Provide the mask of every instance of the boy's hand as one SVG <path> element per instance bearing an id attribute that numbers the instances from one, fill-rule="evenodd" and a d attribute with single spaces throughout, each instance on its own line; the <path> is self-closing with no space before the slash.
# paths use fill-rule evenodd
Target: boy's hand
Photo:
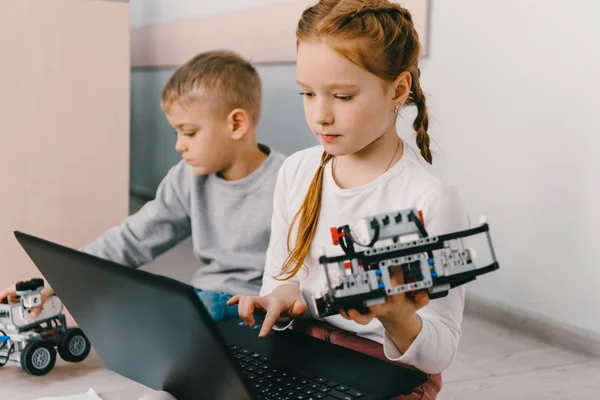
<path id="1" fill-rule="evenodd" d="M 18 304 L 20 302 L 20 298 L 17 294 L 15 284 L 6 288 L 0 292 L 0 303 L 14 304 Z M 33 317 L 37 317 L 41 313 L 43 304 L 51 297 L 54 295 L 54 291 L 48 285 L 40 292 L 42 305 L 34 307 L 30 311 L 30 315 Z"/>
<path id="2" fill-rule="evenodd" d="M 286 284 L 276 288 L 271 294 L 262 297 L 256 296 L 235 295 L 226 303 L 230 306 L 239 304 L 238 311 L 241 318 L 248 326 L 252 327 L 256 325 L 256 321 L 254 317 L 254 313 L 261 314 L 266 314 L 259 334 L 260 339 L 266 337 L 270 331 L 277 322 L 284 322 L 301 316 L 308 310 L 307 306 L 299 287 L 293 284 Z"/>

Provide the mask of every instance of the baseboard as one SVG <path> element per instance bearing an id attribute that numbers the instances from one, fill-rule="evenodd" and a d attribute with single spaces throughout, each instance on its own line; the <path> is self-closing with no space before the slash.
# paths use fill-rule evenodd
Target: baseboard
<path id="1" fill-rule="evenodd" d="M 152 190 L 147 188 L 135 185 L 131 185 L 130 188 L 130 194 L 133 195 L 143 198 L 147 200 L 151 200 L 155 198 L 156 193 Z"/>
<path id="2" fill-rule="evenodd" d="M 465 305 L 465 313 L 509 328 L 521 331 L 544 340 L 552 344 L 590 355 L 600 356 L 600 334 L 576 327 L 561 323 L 543 316 L 513 307 L 497 303 L 468 292 Z"/>

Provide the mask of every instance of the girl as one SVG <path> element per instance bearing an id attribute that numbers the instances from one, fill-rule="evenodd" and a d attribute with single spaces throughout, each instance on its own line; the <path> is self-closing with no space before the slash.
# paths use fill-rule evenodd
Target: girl
<path id="1" fill-rule="evenodd" d="M 240 317 L 249 327 L 256 324 L 254 313 L 266 313 L 259 336 L 264 337 L 270 330 L 306 313 L 315 314 L 309 298 L 326 288 L 326 278 L 318 260 L 321 255 L 336 256 L 344 253 L 331 243 L 330 227 L 345 225 L 367 216 L 411 208 L 422 209 L 428 234 L 435 235 L 469 228 L 468 215 L 456 190 L 430 174 L 423 161 L 432 164 L 426 103 L 419 81 L 419 39 L 408 10 L 386 0 L 321 0 L 318 4 L 305 10 L 297 27 L 297 76 L 302 92 L 306 121 L 322 145 L 295 153 L 286 160 L 279 173 L 275 191 L 272 230 L 260 296 L 234 296 L 227 304 L 239 304 Z M 411 365 L 429 374 L 437 374 L 447 368 L 455 356 L 460 336 L 465 292 L 463 286 L 450 291 L 447 297 L 430 301 L 426 292 L 420 292 L 412 299 L 401 294 L 387 297 L 385 304 L 373 306 L 365 316 L 354 309 L 325 319 L 330 324 L 381 344 L 386 358 L 395 362 Z M 413 124 L 420 154 L 401 140 L 396 132 L 396 121 L 399 111 L 406 106 L 417 106 L 418 114 Z M 402 273 L 395 275 L 396 284 L 401 283 Z M 427 394 L 433 399 L 440 386 Z"/>

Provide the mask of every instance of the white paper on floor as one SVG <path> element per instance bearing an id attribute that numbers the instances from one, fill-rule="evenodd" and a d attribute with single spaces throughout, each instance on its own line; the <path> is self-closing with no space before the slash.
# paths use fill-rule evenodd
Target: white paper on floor
<path id="1" fill-rule="evenodd" d="M 96 393 L 93 389 L 89 389 L 86 393 L 66 396 L 52 397 L 47 397 L 36 399 L 34 400 L 102 400 Z"/>

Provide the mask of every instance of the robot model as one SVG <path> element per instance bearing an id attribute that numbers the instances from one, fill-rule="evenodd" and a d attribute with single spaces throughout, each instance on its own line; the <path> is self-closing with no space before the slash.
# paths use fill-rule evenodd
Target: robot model
<path id="1" fill-rule="evenodd" d="M 26 372 L 38 376 L 45 375 L 54 367 L 57 350 L 62 359 L 69 362 L 79 362 L 84 360 L 90 352 L 91 346 L 89 341 L 79 328 L 67 328 L 66 319 L 63 313 L 63 306 L 57 296 L 51 297 L 44 305 L 42 312 L 36 318 L 30 315 L 31 309 L 41 304 L 41 291 L 44 287 L 43 279 L 33 279 L 28 281 L 16 283 L 16 293 L 20 298 L 20 302 L 16 304 L 9 304 L 5 298 L 0 305 L 0 367 L 6 365 L 9 361 L 19 363 Z"/>
<path id="2" fill-rule="evenodd" d="M 351 228 L 347 225 L 331 228 L 333 244 L 341 246 L 345 254 L 333 257 L 321 256 L 319 262 L 324 267 L 328 288 L 320 297 L 314 297 L 315 308 L 319 317 L 335 315 L 341 310 L 355 309 L 362 313 L 367 313 L 370 306 L 384 303 L 386 296 L 405 292 L 409 297 L 419 290 L 427 290 L 431 299 L 443 297 L 453 288 L 474 280 L 480 275 L 494 271 L 499 268 L 490 236 L 488 224 L 482 219 L 480 225 L 474 228 L 437 236 L 429 236 L 425 228 L 422 212 L 415 209 L 410 209 L 366 218 Z M 485 233 L 492 261 L 489 265 L 477 268 L 474 262 L 475 252 L 469 248 L 465 248 L 463 240 L 468 237 Z M 405 283 L 398 285 L 393 285 L 391 277 L 391 268 L 402 268 Z M 329 270 L 331 263 L 337 268 L 336 274 Z"/>

